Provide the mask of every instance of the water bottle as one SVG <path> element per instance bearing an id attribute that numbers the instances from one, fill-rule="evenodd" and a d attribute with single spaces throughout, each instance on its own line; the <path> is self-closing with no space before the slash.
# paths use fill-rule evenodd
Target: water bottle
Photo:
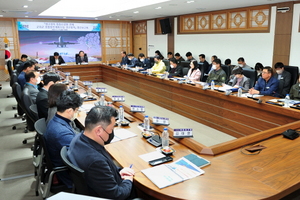
<path id="1" fill-rule="evenodd" d="M 162 135 L 162 148 L 164 149 L 168 149 L 169 147 L 169 136 L 168 129 L 166 128 L 164 128 Z"/>
<path id="2" fill-rule="evenodd" d="M 93 97 L 92 93 L 92 89 L 91 85 L 88 85 L 88 88 L 87 93 L 88 97 Z"/>
<path id="3" fill-rule="evenodd" d="M 215 84 L 213 79 L 211 82 L 211 90 L 214 90 L 215 88 Z"/>
<path id="4" fill-rule="evenodd" d="M 242 96 L 242 87 L 239 87 L 237 96 L 240 97 Z"/>
<path id="5" fill-rule="evenodd" d="M 101 107 L 102 106 L 105 106 L 105 99 L 104 94 L 101 94 L 99 103 Z"/>
<path id="6" fill-rule="evenodd" d="M 144 129 L 146 130 L 150 130 L 150 121 L 147 115 L 146 115 L 144 119 Z"/>
<path id="7" fill-rule="evenodd" d="M 124 120 L 124 109 L 122 105 L 119 107 L 119 111 L 118 114 L 119 114 L 118 118 L 119 122 L 123 122 Z"/>
<path id="8" fill-rule="evenodd" d="M 284 107 L 289 107 L 289 104 L 290 98 L 289 94 L 286 94 L 285 100 L 284 103 Z"/>
<path id="9" fill-rule="evenodd" d="M 74 91 L 78 91 L 78 80 L 75 79 L 74 87 Z"/>
<path id="10" fill-rule="evenodd" d="M 66 75 L 66 80 L 65 82 L 68 86 L 69 82 L 69 75 Z"/>

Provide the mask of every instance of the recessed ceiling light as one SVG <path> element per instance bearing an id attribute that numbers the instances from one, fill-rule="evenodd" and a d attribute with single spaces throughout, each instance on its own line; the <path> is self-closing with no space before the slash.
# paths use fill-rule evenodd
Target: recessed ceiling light
<path id="1" fill-rule="evenodd" d="M 116 19 L 119 20 L 121 19 Z"/>
<path id="2" fill-rule="evenodd" d="M 3 17 L 3 15 L 0 15 L 0 17 Z"/>
<path id="3" fill-rule="evenodd" d="M 98 18 L 95 18 L 95 20 L 98 20 Z"/>
<path id="4" fill-rule="evenodd" d="M 65 18 L 67 17 L 62 17 Z"/>
<path id="5" fill-rule="evenodd" d="M 28 18 L 28 16 L 24 16 L 27 18 Z"/>
<path id="6" fill-rule="evenodd" d="M 135 12 L 132 12 L 136 14 L 140 12 L 138 11 L 134 11 Z"/>
<path id="7" fill-rule="evenodd" d="M 154 9 L 161 9 L 163 7 L 157 7 Z"/>
<path id="8" fill-rule="evenodd" d="M 196 9 L 201 11 L 206 10 L 206 8 L 196 8 Z"/>
<path id="9" fill-rule="evenodd" d="M 109 18 L 112 18 L 112 16 L 109 16 Z"/>
<path id="10" fill-rule="evenodd" d="M 190 0 L 188 1 L 185 2 L 187 3 L 194 3 L 196 1 Z"/>
<path id="11" fill-rule="evenodd" d="M 31 2 L 32 1 L 34 0 L 27 0 Z"/>
<path id="12" fill-rule="evenodd" d="M 28 8 L 28 5 L 24 5 L 23 8 Z"/>

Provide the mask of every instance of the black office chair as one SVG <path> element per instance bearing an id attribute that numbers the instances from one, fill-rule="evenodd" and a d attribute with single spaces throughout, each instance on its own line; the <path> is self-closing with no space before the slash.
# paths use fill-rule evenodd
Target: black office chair
<path id="1" fill-rule="evenodd" d="M 64 163 L 67 167 L 70 175 L 73 181 L 73 189 L 74 193 L 78 194 L 87 195 L 89 194 L 87 184 L 84 175 L 84 170 L 83 170 L 71 163 L 67 157 L 67 149 L 65 145 L 61 150 L 60 154 L 62 159 Z"/>
<path id="2" fill-rule="evenodd" d="M 199 64 L 199 69 L 201 72 L 200 81 L 203 81 L 204 74 L 204 70 L 203 63 L 201 64 Z"/>
<path id="3" fill-rule="evenodd" d="M 226 65 L 221 65 L 221 68 L 225 71 L 226 75 L 226 79 L 225 83 L 228 83 L 231 73 L 231 71 L 230 66 Z"/>
<path id="4" fill-rule="evenodd" d="M 7 68 L 9 73 L 10 79 L 10 85 L 12 88 L 12 84 L 16 81 L 17 81 L 17 79 L 18 73 L 17 75 L 16 71 L 13 70 L 10 59 L 8 62 L 7 60 Z M 14 71 L 16 74 L 16 79 L 12 80 L 12 78 Z M 10 94 L 6 96 L 8 97 L 6 98 L 13 97 L 13 96 L 14 95 Z"/>
<path id="5" fill-rule="evenodd" d="M 24 113 L 25 108 L 24 107 L 23 103 L 21 99 L 21 95 L 22 91 L 21 90 L 21 86 L 17 83 L 19 82 L 15 82 L 12 87 L 13 94 L 18 104 L 18 114 L 20 109 L 20 112 Z M 29 132 L 28 131 L 27 127 L 25 127 L 24 132 L 25 133 Z M 21 117 L 22 115 L 22 120 L 25 120 L 25 115 L 24 117 L 22 113 Z M 15 124 L 12 128 L 14 131 L 16 128 Z M 15 117 L 17 117 L 17 114 L 15 114 Z"/>
<path id="6" fill-rule="evenodd" d="M 13 69 L 11 60 L 8 60 L 7 63 L 6 63 L 9 74 L 11 77 Z"/>
<path id="7" fill-rule="evenodd" d="M 181 61 L 180 64 L 181 67 L 184 68 L 189 68 L 190 66 L 190 61 Z"/>
<path id="8" fill-rule="evenodd" d="M 39 181 L 38 186 L 38 190 L 36 191 L 36 195 L 37 197 L 40 193 L 42 195 L 43 199 L 47 198 L 50 196 L 50 192 L 53 193 L 57 193 L 59 192 L 68 190 L 67 186 L 62 183 L 54 184 L 53 182 L 53 178 L 56 173 L 67 170 L 67 166 L 54 167 L 51 161 L 47 148 L 45 139 L 39 129 L 38 135 L 40 144 L 43 151 L 42 163 L 38 180 Z"/>
<path id="9" fill-rule="evenodd" d="M 183 76 L 187 75 L 190 68 L 191 67 L 184 67 L 183 70 Z"/>
<path id="10" fill-rule="evenodd" d="M 36 119 L 38 119 L 38 114 L 37 105 L 36 104 L 32 104 L 32 106 L 31 104 L 29 108 L 31 112 L 32 112 Z"/>
<path id="11" fill-rule="evenodd" d="M 288 71 L 289 73 L 290 71 L 291 77 L 291 86 L 297 83 L 297 81 L 299 77 L 299 71 L 298 67 L 294 66 L 284 66 L 284 70 Z"/>
<path id="12" fill-rule="evenodd" d="M 243 72 L 244 76 L 245 76 L 250 79 L 249 89 L 250 88 L 254 87 L 254 86 L 257 80 L 257 74 L 256 70 L 250 69 L 246 69 L 248 68 L 244 69 L 243 68 Z"/>
<path id="13" fill-rule="evenodd" d="M 149 57 L 151 68 L 154 64 L 154 57 Z"/>
<path id="14" fill-rule="evenodd" d="M 166 71 L 168 72 L 170 68 L 170 61 L 165 59 L 163 61 L 166 67 Z"/>

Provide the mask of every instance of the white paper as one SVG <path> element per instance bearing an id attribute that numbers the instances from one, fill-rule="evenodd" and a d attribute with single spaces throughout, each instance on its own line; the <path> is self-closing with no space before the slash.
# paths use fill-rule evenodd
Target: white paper
<path id="1" fill-rule="evenodd" d="M 252 95 L 248 93 L 243 93 L 241 97 L 249 97 L 256 98 L 264 96 L 265 95 L 260 95 L 256 94 Z"/>
<path id="2" fill-rule="evenodd" d="M 91 108 L 92 108 L 96 105 L 92 104 L 88 103 L 89 104 L 83 104 L 80 108 L 81 111 L 86 111 L 87 112 L 91 110 Z"/>
<path id="3" fill-rule="evenodd" d="M 125 129 L 115 129 L 114 132 L 114 137 L 112 141 L 111 142 L 111 143 L 115 142 L 129 138 L 137 136 L 138 135 L 134 133 Z"/>
<path id="4" fill-rule="evenodd" d="M 140 158 L 147 162 L 149 162 L 149 161 L 165 157 L 166 156 L 159 151 L 155 151 L 153 152 L 148 153 L 140 155 L 139 156 Z"/>

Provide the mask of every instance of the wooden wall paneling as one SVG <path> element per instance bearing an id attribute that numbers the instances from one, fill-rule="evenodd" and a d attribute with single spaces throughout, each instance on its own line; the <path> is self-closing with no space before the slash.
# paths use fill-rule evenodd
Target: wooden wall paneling
<path id="1" fill-rule="evenodd" d="M 170 18 L 171 29 L 171 33 L 168 34 L 168 51 L 172 52 L 174 56 L 175 53 L 174 50 L 175 37 L 174 36 L 175 29 L 174 24 L 174 17 L 170 17 L 169 20 Z"/>

